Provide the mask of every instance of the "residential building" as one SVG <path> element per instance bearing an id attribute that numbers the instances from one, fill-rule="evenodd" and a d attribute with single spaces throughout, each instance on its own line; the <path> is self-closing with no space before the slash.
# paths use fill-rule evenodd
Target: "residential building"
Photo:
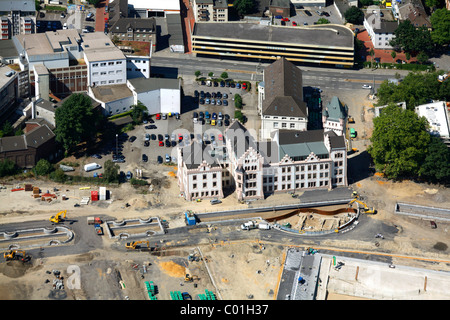
<path id="1" fill-rule="evenodd" d="M 0 0 L 0 13 L 1 33 L 0 40 L 6 40 L 20 34 L 28 34 L 35 33 L 36 27 L 36 10 L 34 1 L 22 0 Z"/>
<path id="2" fill-rule="evenodd" d="M 155 52 L 157 44 L 157 30 L 155 17 L 142 19 L 138 18 L 120 18 L 111 26 L 109 34 L 112 40 L 116 39 L 120 41 L 136 41 L 151 42 L 151 52 Z"/>
<path id="3" fill-rule="evenodd" d="M 54 160 L 60 153 L 60 152 L 55 141 L 55 135 L 51 129 L 46 124 L 35 126 L 35 127 L 21 136 L 12 136 L 0 138 L 0 160 L 8 159 L 14 162 L 19 168 L 33 168 L 40 159 Z"/>
<path id="4" fill-rule="evenodd" d="M 386 49 L 391 50 L 394 48 L 390 45 L 390 41 L 396 37 L 394 33 L 398 26 L 398 21 L 386 21 L 378 19 L 372 14 L 366 14 L 363 24 L 366 29 L 375 49 Z"/>
<path id="5" fill-rule="evenodd" d="M 192 52 L 198 56 L 214 57 L 222 59 L 229 57 L 238 59 L 243 58 L 253 60 L 275 61 L 281 57 L 293 62 L 306 63 L 322 66 L 352 67 L 354 63 L 354 36 L 351 29 L 342 25 L 317 25 L 301 28 L 245 23 L 240 22 L 234 23 L 218 23 L 196 22 L 191 34 Z"/>
<path id="6" fill-rule="evenodd" d="M 392 11 L 395 18 L 401 21 L 409 20 L 413 25 L 417 28 L 424 26 L 430 30 L 431 30 L 432 26 L 428 15 L 425 10 L 424 6 L 420 0 L 408 0 L 404 1 L 392 1 Z"/>
<path id="7" fill-rule="evenodd" d="M 300 191 L 311 189 L 330 189 L 335 187 L 347 185 L 347 147 L 345 137 L 332 131 L 318 130 L 305 131 L 285 130 L 278 130 L 272 133 L 272 140 L 258 142 L 240 122 L 236 120 L 225 130 L 225 146 L 212 147 L 211 144 L 204 146 L 192 142 L 188 147 L 178 147 L 178 182 L 181 192 L 187 201 L 198 198 L 215 197 L 223 197 L 223 189 L 208 189 L 209 185 L 200 180 L 194 180 L 193 176 L 202 174 L 201 170 L 217 173 L 222 172 L 222 179 L 228 176 L 229 186 L 234 189 L 237 200 L 263 199 L 270 194 Z M 193 185 L 194 181 L 201 181 L 201 186 L 206 188 L 194 192 Z M 215 186 L 220 187 L 218 174 L 209 181 L 217 182 Z M 222 148 L 224 152 L 212 152 Z M 222 183 L 222 188 L 226 188 L 226 183 Z M 215 192 L 205 194 L 209 190 Z"/>
<path id="8" fill-rule="evenodd" d="M 263 81 L 258 84 L 258 112 L 261 117 L 261 140 L 271 139 L 271 133 L 279 129 L 296 130 L 307 130 L 308 116 L 307 106 L 303 99 L 303 89 L 302 74 L 301 70 L 285 58 L 281 58 L 264 69 L 263 76 Z"/>
<path id="9" fill-rule="evenodd" d="M 126 55 L 127 62 L 126 65 L 127 75 L 127 79 L 139 78 L 142 77 L 146 78 L 150 78 L 151 64 L 151 58 L 152 57 L 148 56 Z"/>
<path id="10" fill-rule="evenodd" d="M 346 129 L 346 125 L 348 114 L 348 107 L 340 102 L 338 97 L 334 96 L 324 109 L 322 113 L 322 117 L 323 129 L 326 131 L 331 131 L 335 132 L 337 136 L 345 135 Z"/>
<path id="11" fill-rule="evenodd" d="M 192 8 L 193 8 L 195 20 L 197 22 L 228 22 L 228 0 L 194 0 Z"/>

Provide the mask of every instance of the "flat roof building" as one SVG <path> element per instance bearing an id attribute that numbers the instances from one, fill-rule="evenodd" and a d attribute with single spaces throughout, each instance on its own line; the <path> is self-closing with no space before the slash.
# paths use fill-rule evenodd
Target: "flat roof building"
<path id="1" fill-rule="evenodd" d="M 228 57 L 254 59 L 274 60 L 284 57 L 289 61 L 305 63 L 352 67 L 354 63 L 354 36 L 352 30 L 342 25 L 317 25 L 304 27 L 300 26 L 293 27 L 285 26 L 271 26 L 249 23 L 195 23 L 191 37 L 193 52 L 198 55 L 214 56 L 219 58 Z"/>

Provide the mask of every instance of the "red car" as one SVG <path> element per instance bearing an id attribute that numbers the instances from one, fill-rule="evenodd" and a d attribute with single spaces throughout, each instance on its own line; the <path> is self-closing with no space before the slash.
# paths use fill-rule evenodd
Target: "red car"
<path id="1" fill-rule="evenodd" d="M 159 146 L 163 146 L 162 147 L 164 146 L 164 142 L 163 141 L 159 141 Z"/>
<path id="2" fill-rule="evenodd" d="M 218 140 L 221 141 L 223 140 L 223 135 L 221 134 L 218 135 Z"/>
<path id="3" fill-rule="evenodd" d="M 156 114 L 156 119 L 159 120 L 161 119 L 161 114 L 157 113 L 159 114 Z"/>
<path id="4" fill-rule="evenodd" d="M 297 26 L 297 24 L 294 20 L 294 22 L 292 22 L 292 26 Z"/>
<path id="5" fill-rule="evenodd" d="M 290 21 L 289 18 L 283 18 L 280 20 L 286 22 Z"/>
<path id="6" fill-rule="evenodd" d="M 244 81 L 244 83 L 242 83 L 242 89 L 245 90 L 247 89 L 247 85 Z"/>
<path id="7" fill-rule="evenodd" d="M 178 139 L 180 143 L 183 139 L 183 138 L 182 134 L 178 134 Z"/>

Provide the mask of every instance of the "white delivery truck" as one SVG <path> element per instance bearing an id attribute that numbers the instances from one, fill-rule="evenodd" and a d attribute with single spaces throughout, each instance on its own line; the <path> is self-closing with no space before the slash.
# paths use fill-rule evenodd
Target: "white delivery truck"
<path id="1" fill-rule="evenodd" d="M 259 229 L 268 230 L 271 228 L 270 224 L 269 224 L 265 222 L 262 222 L 258 224 L 258 227 Z"/>
<path id="2" fill-rule="evenodd" d="M 257 227 L 254 221 L 249 221 L 241 225 L 241 229 L 244 230 L 249 230 L 257 228 Z"/>
<path id="3" fill-rule="evenodd" d="M 95 163 L 88 163 L 90 164 L 86 164 L 84 167 L 85 172 L 87 172 L 99 169 L 102 167 L 99 164 Z"/>

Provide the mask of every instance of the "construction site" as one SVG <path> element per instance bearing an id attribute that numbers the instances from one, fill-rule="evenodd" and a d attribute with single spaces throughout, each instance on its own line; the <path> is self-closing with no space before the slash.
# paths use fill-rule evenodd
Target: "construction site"
<path id="1" fill-rule="evenodd" d="M 71 300 L 179 300 L 270 300 L 317 299 L 321 300 L 346 299 L 449 299 L 450 261 L 448 245 L 448 220 L 435 220 L 438 228 L 431 228 L 429 219 L 395 213 L 396 203 L 420 203 L 427 206 L 449 207 L 450 197 L 446 188 L 434 189 L 411 182 L 393 183 L 374 175 L 354 185 L 360 198 L 335 205 L 257 212 L 258 203 L 240 204 L 227 197 L 219 207 L 209 208 L 207 203 L 191 203 L 192 210 L 199 218 L 195 226 L 187 225 L 184 213 L 185 201 L 176 196 L 177 191 L 172 182 L 151 193 L 140 192 L 128 185 L 108 188 L 108 197 L 96 200 L 95 187 L 52 185 L 39 181 L 39 191 L 23 182 L 6 185 L 0 192 L 1 203 L 0 246 L 4 253 L 0 268 L 0 300 L 66 299 Z M 287 193 L 265 199 L 263 206 L 302 203 L 302 198 L 295 198 Z M 242 229 L 249 220 L 269 224 L 270 228 Z M 381 187 L 386 192 L 383 202 L 373 195 L 380 194 Z M 224 211 L 233 212 L 227 216 L 217 214 Z M 300 295 L 302 289 L 313 296 Z M 345 192 L 352 199 L 351 190 Z M 445 212 L 439 212 L 441 217 L 446 217 Z M 308 248 L 314 248 L 312 255 Z"/>

